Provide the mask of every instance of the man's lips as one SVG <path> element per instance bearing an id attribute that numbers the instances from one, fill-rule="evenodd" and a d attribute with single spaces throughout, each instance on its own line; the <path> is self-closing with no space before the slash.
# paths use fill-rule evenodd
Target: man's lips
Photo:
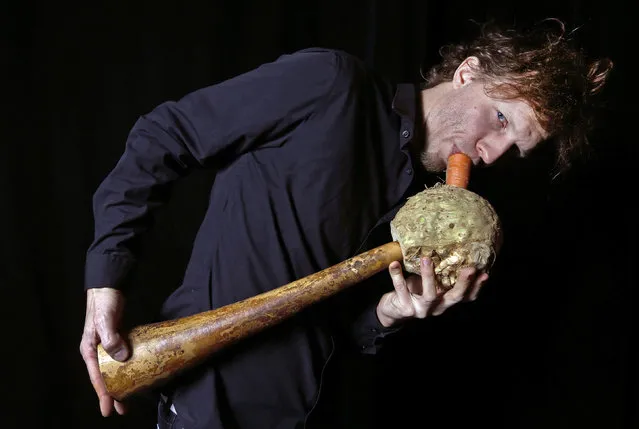
<path id="1" fill-rule="evenodd" d="M 447 157 L 449 157 L 455 154 L 462 153 L 466 154 L 472 161 L 473 165 L 477 166 L 480 162 L 481 160 L 473 157 L 459 149 L 454 143 L 451 148 L 451 150 Z"/>
<path id="2" fill-rule="evenodd" d="M 454 143 L 453 145 L 450 152 L 448 156 L 450 156 L 458 153 L 462 153 L 462 152 Z"/>

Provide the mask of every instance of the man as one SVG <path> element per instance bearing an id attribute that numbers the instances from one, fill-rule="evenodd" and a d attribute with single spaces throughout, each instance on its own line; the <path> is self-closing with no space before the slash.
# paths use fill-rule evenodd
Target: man
<path id="1" fill-rule="evenodd" d="M 175 102 L 166 102 L 140 118 L 131 131 L 124 154 L 94 195 L 95 239 L 87 253 L 86 270 L 87 308 L 81 351 L 104 415 L 124 412 L 124 406 L 110 398 L 101 379 L 96 360 L 96 346 L 100 343 L 116 360 L 125 360 L 131 352 L 118 331 L 124 299 L 119 285 L 134 261 L 134 243 L 147 228 L 153 209 L 164 202 L 172 182 L 200 167 L 217 170 L 208 210 L 194 243 L 192 256 L 180 287 L 166 300 L 161 316 L 171 319 L 216 308 L 280 286 L 320 270 L 389 240 L 388 223 L 407 198 L 425 187 L 427 174 L 441 173 L 451 152 L 466 152 L 476 165 L 490 165 L 511 151 L 524 157 L 544 141 L 556 142 L 559 165 L 567 165 L 574 151 L 586 141 L 591 97 L 601 91 L 612 65 L 609 61 L 588 62 L 565 38 L 562 23 L 525 33 L 486 30 L 475 41 L 444 50 L 442 62 L 431 70 L 422 86 L 392 83 L 367 68 L 361 61 L 341 51 L 306 48 L 227 81 L 194 92 Z M 474 300 L 489 275 L 467 269 L 450 291 L 439 295 L 430 260 L 424 259 L 420 276 L 405 276 L 398 262 L 369 281 L 373 287 L 357 288 L 318 305 L 206 362 L 199 369 L 163 388 L 158 415 L 158 427 L 211 428 L 296 428 L 317 426 L 323 417 L 313 414 L 321 397 L 321 377 L 336 348 L 357 347 L 362 353 L 375 353 L 385 337 L 398 329 L 404 321 L 437 315 L 464 299 Z"/>

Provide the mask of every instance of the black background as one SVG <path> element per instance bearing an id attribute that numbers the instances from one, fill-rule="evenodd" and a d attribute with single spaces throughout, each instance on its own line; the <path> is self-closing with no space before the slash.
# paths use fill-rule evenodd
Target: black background
<path id="1" fill-rule="evenodd" d="M 343 405 L 343 421 L 351 427 L 505 428 L 639 428 L 635 318 L 637 218 L 631 208 L 637 195 L 634 162 L 637 153 L 631 101 L 630 61 L 636 48 L 636 27 L 626 2 L 539 1 L 535 2 L 401 1 L 223 1 L 158 2 L 140 1 L 78 4 L 15 2 L 2 7 L 3 108 L 0 142 L 1 251 L 0 284 L 3 295 L 3 355 L 9 360 L 4 372 L 3 425 L 10 427 L 155 428 L 154 404 L 144 396 L 133 402 L 128 416 L 103 419 L 78 350 L 84 319 L 83 269 L 85 252 L 92 239 L 91 194 L 121 155 L 127 134 L 137 117 L 160 103 L 249 70 L 284 53 L 310 46 L 336 47 L 354 53 L 397 80 L 418 80 L 420 66 L 436 62 L 438 46 L 473 33 L 471 19 L 526 23 L 550 16 L 562 18 L 592 55 L 608 55 L 616 64 L 607 92 L 608 103 L 593 139 L 594 154 L 569 174 L 550 180 L 542 153 L 537 166 L 477 173 L 470 186 L 493 202 L 505 223 L 506 243 L 498 265 L 477 303 L 460 305 L 417 329 L 409 329 L 390 344 L 394 347 L 378 359 L 363 359 L 347 386 L 335 375 L 335 401 Z M 169 206 L 158 213 L 157 226 L 146 240 L 147 247 L 133 276 L 127 324 L 149 321 L 163 298 L 179 283 L 198 223 L 205 209 L 212 173 L 200 172 L 179 183 Z M 377 399 L 371 406 L 357 399 L 359 389 L 372 389 Z M 353 421 L 357 408 L 368 413 L 360 426 Z"/>

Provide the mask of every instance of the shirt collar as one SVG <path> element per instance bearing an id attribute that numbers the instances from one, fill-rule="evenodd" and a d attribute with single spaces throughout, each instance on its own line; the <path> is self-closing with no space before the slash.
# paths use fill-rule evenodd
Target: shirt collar
<path id="1" fill-rule="evenodd" d="M 395 94 L 392 103 L 392 108 L 400 117 L 400 124 L 399 135 L 400 147 L 403 149 L 410 143 L 419 131 L 417 121 L 420 109 L 418 107 L 418 94 L 419 90 L 418 85 L 409 83 L 402 83 L 397 84 Z"/>

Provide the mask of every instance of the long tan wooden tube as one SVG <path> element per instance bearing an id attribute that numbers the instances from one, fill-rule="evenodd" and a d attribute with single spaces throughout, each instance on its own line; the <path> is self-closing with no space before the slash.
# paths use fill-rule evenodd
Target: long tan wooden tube
<path id="1" fill-rule="evenodd" d="M 98 361 L 107 389 L 113 398 L 121 401 L 132 395 L 166 381 L 182 371 L 192 367 L 219 350 L 229 345 L 278 323 L 307 307 L 344 289 L 362 281 L 387 268 L 391 262 L 403 260 L 402 252 L 398 242 L 390 242 L 318 272 L 265 293 L 213 310 L 178 319 L 135 327 L 126 335 L 132 350 L 132 356 L 125 362 L 116 361 L 107 354 L 102 347 L 98 345 Z"/>

